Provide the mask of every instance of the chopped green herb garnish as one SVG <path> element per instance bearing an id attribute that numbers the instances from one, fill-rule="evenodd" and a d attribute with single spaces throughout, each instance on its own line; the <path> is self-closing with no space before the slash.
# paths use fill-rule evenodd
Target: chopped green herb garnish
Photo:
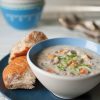
<path id="1" fill-rule="evenodd" d="M 79 66 L 90 66 L 88 64 L 84 64 L 84 63 Z"/>
<path id="2" fill-rule="evenodd" d="M 61 65 L 56 66 L 61 70 L 65 71 L 63 70 L 65 70 L 65 67 Z"/>

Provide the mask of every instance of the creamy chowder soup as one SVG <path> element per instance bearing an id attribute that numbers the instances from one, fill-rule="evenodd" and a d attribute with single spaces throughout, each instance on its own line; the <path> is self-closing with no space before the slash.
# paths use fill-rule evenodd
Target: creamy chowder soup
<path id="1" fill-rule="evenodd" d="M 85 49 L 77 47 L 68 46 L 64 45 L 58 45 L 60 46 L 55 46 L 49 47 L 45 49 L 41 52 L 38 54 L 37 59 L 37 65 L 42 69 L 48 72 L 60 75 L 72 76 L 87 75 L 97 73 L 100 71 L 100 56 L 95 53 L 92 51 Z"/>

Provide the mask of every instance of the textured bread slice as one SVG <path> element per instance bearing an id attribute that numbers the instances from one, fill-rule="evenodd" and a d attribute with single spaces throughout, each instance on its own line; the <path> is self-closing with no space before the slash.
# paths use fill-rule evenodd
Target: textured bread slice
<path id="1" fill-rule="evenodd" d="M 36 83 L 35 82 L 36 77 L 35 76 L 32 72 L 27 62 L 26 57 L 27 56 L 22 56 L 15 58 L 12 62 L 8 63 L 10 64 L 6 66 L 3 72 L 3 80 L 6 88 L 11 89 L 31 89 L 35 86 L 32 86 Z"/>
<path id="2" fill-rule="evenodd" d="M 16 43 L 13 47 L 11 51 L 10 58 L 9 57 L 9 62 L 10 62 L 17 57 L 21 56 L 25 56 L 30 48 L 35 44 L 43 40 L 47 39 L 47 37 L 44 33 L 36 31 L 34 31 L 32 32 L 24 37 L 24 38 Z"/>

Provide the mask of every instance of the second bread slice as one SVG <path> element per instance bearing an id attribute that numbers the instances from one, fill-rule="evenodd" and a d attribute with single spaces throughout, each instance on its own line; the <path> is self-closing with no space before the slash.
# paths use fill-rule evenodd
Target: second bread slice
<path id="1" fill-rule="evenodd" d="M 3 80 L 6 88 L 11 89 L 30 89 L 34 88 L 34 85 L 36 77 L 35 76 L 32 72 L 27 62 L 26 57 L 27 56 L 21 56 L 16 58 L 11 62 L 9 64 L 8 66 L 7 64 L 7 68 L 6 66 L 3 72 Z"/>

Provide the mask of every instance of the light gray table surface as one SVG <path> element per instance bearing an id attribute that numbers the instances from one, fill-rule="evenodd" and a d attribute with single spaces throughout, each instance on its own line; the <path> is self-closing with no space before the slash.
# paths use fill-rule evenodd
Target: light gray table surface
<path id="1" fill-rule="evenodd" d="M 17 30 L 8 25 L 1 14 L 0 15 L 0 59 L 1 59 L 10 52 L 11 49 L 13 44 L 17 41 L 19 40 L 27 34 L 32 31 L 35 30 L 44 32 L 48 37 L 48 38 L 63 37 L 71 37 L 78 38 L 76 37 L 81 38 L 87 38 L 84 34 L 76 31 L 71 31 L 63 27 L 56 23 L 54 24 L 55 23 L 51 24 L 47 24 L 47 22 L 41 21 L 39 26 L 36 28 L 34 28 L 30 30 L 26 30 L 22 31 L 23 30 Z M 0 93 L 0 100 L 7 100 L 7 99 L 4 95 Z"/>

